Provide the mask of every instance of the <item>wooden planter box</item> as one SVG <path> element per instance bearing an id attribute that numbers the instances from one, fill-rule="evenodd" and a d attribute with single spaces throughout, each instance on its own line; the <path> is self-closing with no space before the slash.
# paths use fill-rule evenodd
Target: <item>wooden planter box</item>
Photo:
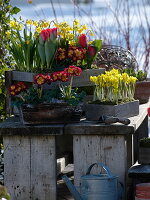
<path id="1" fill-rule="evenodd" d="M 83 71 L 81 75 L 82 76 L 75 76 L 73 80 L 73 87 L 77 87 L 90 86 L 94 85 L 90 80 L 90 76 L 96 76 L 105 72 L 105 69 L 101 68 L 99 69 L 88 69 Z M 29 83 L 32 83 L 33 81 L 33 76 L 36 74 L 29 72 L 11 71 L 6 71 L 5 75 L 5 79 L 6 89 L 7 89 L 13 84 L 14 81 L 21 81 Z M 12 113 L 11 104 L 11 99 L 9 94 L 7 90 L 7 96 L 6 103 L 7 107 L 6 109 L 8 114 L 10 114 Z M 46 89 L 49 89 L 57 87 L 60 83 L 59 81 L 55 82 L 50 85 L 44 85 L 45 90 Z M 62 84 L 68 85 L 70 83 L 69 81 L 67 82 L 61 83 Z"/>
<path id="2" fill-rule="evenodd" d="M 19 109 L 20 113 L 20 118 L 22 123 L 26 125 L 47 124 L 65 123 L 74 122 L 79 122 L 81 117 L 82 112 L 80 111 L 76 111 L 76 108 L 73 106 L 71 106 L 66 103 L 50 103 L 48 104 L 39 104 L 34 107 L 28 107 L 28 105 L 24 105 Z"/>
<path id="3" fill-rule="evenodd" d="M 139 156 L 138 163 L 141 164 L 150 164 L 150 147 L 139 147 Z"/>
<path id="4" fill-rule="evenodd" d="M 112 105 L 94 104 L 86 104 L 85 109 L 85 113 L 87 120 L 99 120 L 100 116 L 104 115 L 118 117 L 131 117 L 139 114 L 139 101 L 137 100 L 134 101 L 122 104 L 116 105 Z"/>
<path id="5" fill-rule="evenodd" d="M 148 102 L 148 101 L 150 97 L 150 81 L 141 81 L 136 83 L 135 92 L 135 99 L 137 99 L 141 102 L 139 103 L 144 103 Z"/>

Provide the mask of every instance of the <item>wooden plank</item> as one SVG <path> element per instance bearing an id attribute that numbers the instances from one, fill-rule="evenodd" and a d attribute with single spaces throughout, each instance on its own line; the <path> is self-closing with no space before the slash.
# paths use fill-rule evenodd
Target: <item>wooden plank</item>
<path id="1" fill-rule="evenodd" d="M 85 174 L 87 170 L 90 165 L 96 162 L 101 162 L 108 166 L 113 174 L 119 176 L 119 179 L 124 185 L 126 180 L 127 166 L 127 151 L 125 142 L 125 138 L 122 136 L 100 136 L 92 135 L 88 136 L 82 135 L 84 136 L 74 136 L 73 139 L 74 167 L 74 171 L 75 185 L 79 186 L 80 182 L 80 177 Z M 99 169 L 95 169 L 97 170 L 94 170 L 94 173 L 99 173 Z"/>
<path id="2" fill-rule="evenodd" d="M 5 71 L 5 80 L 6 94 L 6 111 L 10 116 L 12 112 L 11 102 L 11 98 L 9 94 L 8 88 L 11 86 L 12 82 L 12 71 Z"/>
<path id="3" fill-rule="evenodd" d="M 139 108 L 139 115 L 135 116 L 136 117 L 132 117 L 130 118 L 131 122 L 130 125 L 133 126 L 134 126 L 135 132 L 137 130 L 145 118 L 148 114 L 147 113 L 147 108 L 150 107 L 150 100 L 148 103 L 140 105 Z"/>
<path id="4" fill-rule="evenodd" d="M 81 86 L 85 86 L 94 85 L 91 81 L 90 83 L 90 76 L 94 76 L 98 75 L 102 73 L 104 73 L 105 69 L 103 68 L 99 68 L 101 69 L 88 69 L 83 71 L 81 75 L 82 76 L 78 76 L 74 77 L 73 83 L 73 87 Z M 35 73 L 28 72 L 12 71 L 12 80 L 15 81 L 32 82 L 33 82 L 33 75 L 34 77 Z M 49 87 L 49 85 L 46 86 L 46 88 L 52 88 L 58 86 L 60 83 L 60 82 L 55 82 L 56 83 L 52 83 Z M 65 85 L 70 84 L 70 82 L 64 83 L 61 82 L 61 83 Z"/>
<path id="5" fill-rule="evenodd" d="M 4 184 L 7 188 L 11 196 L 11 200 L 29 200 L 33 198 L 31 198 L 30 189 L 30 141 L 29 137 L 13 136 L 14 137 L 5 136 L 3 139 L 5 152 L 4 150 Z"/>
<path id="6" fill-rule="evenodd" d="M 11 117 L 4 121 L 5 122 L 0 123 L 0 135 L 4 135 L 2 136 L 9 135 L 18 135 L 22 136 L 33 135 L 59 135 L 63 134 L 63 129 L 64 125 L 62 124 L 46 125 L 26 126 L 21 123 L 18 117 Z"/>
<path id="7" fill-rule="evenodd" d="M 56 161 L 55 142 L 55 137 L 53 136 L 35 136 L 31 138 L 31 181 L 32 195 L 32 199 L 45 200 L 56 200 Z"/>

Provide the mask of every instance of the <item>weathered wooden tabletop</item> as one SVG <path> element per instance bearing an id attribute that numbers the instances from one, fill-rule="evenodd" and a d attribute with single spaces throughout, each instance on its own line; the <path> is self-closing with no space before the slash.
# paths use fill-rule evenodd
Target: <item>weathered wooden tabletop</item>
<path id="1" fill-rule="evenodd" d="M 149 107 L 150 103 L 146 103 L 141 105 L 140 104 L 139 115 L 129 118 L 131 122 L 128 126 L 120 123 L 110 124 L 112 125 L 106 125 L 102 123 L 98 123 L 97 121 L 90 121 L 82 120 L 81 122 L 77 123 L 64 124 L 44 125 L 24 125 L 20 122 L 19 117 L 11 117 L 6 120 L 0 124 L 0 135 L 32 135 L 60 135 L 64 134 L 81 135 L 79 134 L 88 135 L 93 134 L 97 135 L 102 134 L 131 134 L 135 132 L 143 121 L 147 115 L 147 108 Z"/>

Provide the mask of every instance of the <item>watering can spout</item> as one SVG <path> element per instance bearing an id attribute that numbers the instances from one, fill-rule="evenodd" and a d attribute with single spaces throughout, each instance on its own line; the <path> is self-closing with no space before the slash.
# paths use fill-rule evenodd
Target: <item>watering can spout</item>
<path id="1" fill-rule="evenodd" d="M 83 200 L 83 199 L 80 194 L 72 183 L 66 175 L 65 174 L 62 178 L 66 184 L 68 188 L 75 200 Z"/>

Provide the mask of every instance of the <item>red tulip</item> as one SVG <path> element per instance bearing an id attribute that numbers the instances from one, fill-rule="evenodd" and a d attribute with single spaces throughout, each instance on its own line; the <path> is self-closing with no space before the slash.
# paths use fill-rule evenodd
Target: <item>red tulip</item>
<path id="1" fill-rule="evenodd" d="M 88 47 L 87 46 L 87 38 L 85 34 L 81 34 L 78 38 L 79 45 L 84 48 Z"/>
<path id="2" fill-rule="evenodd" d="M 93 57 L 94 55 L 95 57 L 96 51 L 95 47 L 91 46 L 88 46 L 88 51 L 89 55 Z"/>
<path id="3" fill-rule="evenodd" d="M 41 31 L 40 35 L 44 41 L 48 40 L 51 36 L 52 35 L 53 35 L 55 39 L 57 36 L 57 28 L 53 28 L 51 29 L 45 29 Z"/>

